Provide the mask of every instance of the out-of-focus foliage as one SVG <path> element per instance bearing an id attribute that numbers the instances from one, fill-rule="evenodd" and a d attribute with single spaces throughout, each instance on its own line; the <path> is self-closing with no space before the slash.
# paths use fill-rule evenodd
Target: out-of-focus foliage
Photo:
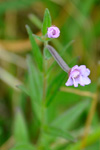
<path id="1" fill-rule="evenodd" d="M 99 96 L 100 88 L 100 19 L 100 4 L 99 0 L 46 0 L 1 0 L 0 3 L 0 150 L 24 150 L 25 148 L 28 150 L 34 149 L 43 150 L 81 150 L 83 146 L 85 150 L 99 150 L 100 148 L 99 141 L 100 143 L 100 100 Z M 52 18 L 52 25 L 57 25 L 60 29 L 61 33 L 59 38 L 50 40 L 50 44 L 55 47 L 58 52 L 69 65 L 71 67 L 76 64 L 80 65 L 85 64 L 91 71 L 90 77 L 92 81 L 90 85 L 83 87 L 79 86 L 78 88 L 70 87 L 65 87 L 65 83 L 68 77 L 66 73 L 62 71 L 46 49 L 45 52 L 45 62 L 46 66 L 45 75 L 43 73 L 44 62 L 43 57 L 43 43 L 44 39 L 39 36 L 45 35 L 47 27 L 51 25 L 51 16 Z M 47 78 L 45 101 L 46 99 L 46 106 L 44 112 L 41 109 L 43 99 L 42 95 L 43 81 L 44 83 L 43 77 Z M 41 112 L 45 113 L 44 124 L 41 125 L 42 116 Z M 41 134 L 41 126 L 44 126 L 45 133 Z M 28 25 L 26 30 L 25 25 Z M 29 34 L 28 38 L 27 30 Z M 76 142 L 70 142 L 76 140 Z"/>

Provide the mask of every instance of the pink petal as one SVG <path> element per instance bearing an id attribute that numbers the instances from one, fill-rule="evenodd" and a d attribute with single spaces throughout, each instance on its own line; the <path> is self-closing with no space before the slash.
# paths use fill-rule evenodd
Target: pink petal
<path id="1" fill-rule="evenodd" d="M 75 65 L 75 66 L 71 68 L 71 72 L 73 72 L 76 68 L 78 71 L 79 66 L 78 68 L 78 65 Z"/>
<path id="2" fill-rule="evenodd" d="M 78 83 L 77 80 L 73 78 L 73 81 L 74 87 L 78 87 Z"/>
<path id="3" fill-rule="evenodd" d="M 87 77 L 84 78 L 84 83 L 87 85 L 91 83 L 91 80 Z"/>
<path id="4" fill-rule="evenodd" d="M 65 84 L 67 86 L 72 86 L 73 85 L 73 81 L 70 77 Z"/>
<path id="5" fill-rule="evenodd" d="M 87 85 L 91 83 L 91 80 L 87 77 L 85 77 L 81 76 L 80 81 L 80 85 L 83 85 L 81 86 Z"/>
<path id="6" fill-rule="evenodd" d="M 85 65 L 80 65 L 82 66 L 79 66 L 80 71 L 82 75 L 86 77 L 89 76 L 90 72 L 91 71 L 87 68 L 86 67 Z"/>

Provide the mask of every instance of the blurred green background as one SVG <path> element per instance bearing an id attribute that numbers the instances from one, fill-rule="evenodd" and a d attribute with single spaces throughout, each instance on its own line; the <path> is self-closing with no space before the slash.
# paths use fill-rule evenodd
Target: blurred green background
<path id="1" fill-rule="evenodd" d="M 55 118 L 61 114 L 67 111 L 67 115 L 62 119 L 58 126 L 71 131 L 74 136 L 78 139 L 76 143 L 68 143 L 60 139 L 56 140 L 53 144 L 51 141 L 51 149 L 56 150 L 78 150 L 82 141 L 83 144 L 86 136 L 85 146 L 85 150 L 100 150 L 100 96 L 99 92 L 100 84 L 100 0 L 0 0 L 0 144 L 1 150 L 8 150 L 14 146 L 16 142 L 16 137 L 21 137 L 14 130 L 14 122 L 19 121 L 17 122 L 18 130 L 20 127 L 20 119 L 22 119 L 22 121 L 25 126 L 25 132 L 27 130 L 28 137 L 31 143 L 34 144 L 36 143 L 38 136 L 37 124 L 35 124 L 31 106 L 30 98 L 23 92 L 22 92 L 16 87 L 23 83 L 27 83 L 27 72 L 26 55 L 30 53 L 31 47 L 25 25 L 28 24 L 32 30 L 34 34 L 41 35 L 41 23 L 43 19 L 45 8 L 49 9 L 52 19 L 53 24 L 60 28 L 61 34 L 59 38 L 51 41 L 50 44 L 56 48 L 59 53 L 62 53 L 63 49 L 67 50 L 64 52 L 63 59 L 69 64 L 74 60 L 74 65 L 76 64 L 80 65 L 83 64 L 87 66 L 91 71 L 90 77 L 92 81 L 90 85 L 83 87 L 78 87 L 77 89 L 73 87 L 69 87 L 65 89 L 65 83 L 67 80 L 67 74 L 66 79 L 61 83 L 61 87 L 58 88 L 51 104 L 48 109 L 48 123 L 55 122 Z M 61 70 L 57 64 L 50 72 L 49 83 L 51 83 L 54 77 L 58 76 Z M 41 42 L 37 41 L 42 53 L 43 45 Z M 54 60 L 50 58 L 48 65 L 49 68 Z M 15 115 L 19 112 L 22 118 L 18 119 L 17 120 L 18 115 Z"/>

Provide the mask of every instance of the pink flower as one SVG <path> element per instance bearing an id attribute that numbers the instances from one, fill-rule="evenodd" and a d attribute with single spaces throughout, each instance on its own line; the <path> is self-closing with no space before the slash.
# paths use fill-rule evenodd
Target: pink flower
<path id="1" fill-rule="evenodd" d="M 60 32 L 59 28 L 55 26 L 52 26 L 48 28 L 47 32 L 47 36 L 50 38 L 55 38 L 59 37 L 60 33 Z"/>
<path id="2" fill-rule="evenodd" d="M 79 84 L 82 86 L 83 86 L 87 85 L 91 83 L 91 81 L 88 77 L 90 73 L 90 70 L 88 68 L 87 69 L 85 65 L 81 65 L 81 66 L 76 65 L 70 69 L 69 73 L 69 77 L 65 85 L 67 86 L 71 86 L 74 85 L 74 87 L 78 87 L 78 83 Z"/>

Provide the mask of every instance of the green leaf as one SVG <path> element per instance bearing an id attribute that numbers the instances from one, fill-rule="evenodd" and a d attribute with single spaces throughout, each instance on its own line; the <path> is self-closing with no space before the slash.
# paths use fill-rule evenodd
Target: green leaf
<path id="1" fill-rule="evenodd" d="M 47 97 L 46 104 L 48 107 L 56 95 L 59 90 L 59 89 L 61 86 L 64 80 L 67 76 L 67 74 L 63 71 L 61 71 L 53 80 L 49 86 L 47 90 L 47 96 L 46 94 Z M 52 93 L 52 94 L 51 95 L 51 93 Z"/>
<path id="2" fill-rule="evenodd" d="M 52 55 L 50 53 L 47 48 L 44 48 L 44 55 L 45 59 L 50 59 Z"/>
<path id="3" fill-rule="evenodd" d="M 36 148 L 32 145 L 28 143 L 21 143 L 21 142 L 17 144 L 12 148 L 9 150 L 36 150 Z"/>
<path id="4" fill-rule="evenodd" d="M 68 132 L 64 130 L 62 130 L 58 128 L 51 126 L 45 126 L 45 132 L 50 135 L 54 137 L 60 137 L 66 139 L 70 141 L 74 141 L 75 143 L 75 138 Z"/>
<path id="5" fill-rule="evenodd" d="M 57 127 L 58 127 L 62 129 L 68 129 L 72 126 L 71 125 L 75 124 L 74 123 L 86 108 L 88 107 L 89 101 L 83 101 L 79 103 L 75 106 L 74 106 L 70 109 L 69 109 L 57 118 L 50 124 Z"/>
<path id="6" fill-rule="evenodd" d="M 31 99 L 32 105 L 33 111 L 34 109 L 35 114 L 38 118 L 40 121 L 41 115 L 41 106 L 42 92 L 42 85 L 43 81 L 42 80 L 42 76 L 40 72 L 38 71 L 40 70 L 37 70 L 32 61 L 31 57 L 28 56 L 27 58 L 28 70 L 29 85 L 29 92 Z"/>
<path id="7" fill-rule="evenodd" d="M 44 41 L 41 37 L 34 34 L 32 34 L 33 36 L 34 37 L 40 41 L 44 42 Z"/>
<path id="8" fill-rule="evenodd" d="M 47 28 L 51 26 L 51 18 L 49 10 L 46 8 L 44 15 L 43 21 L 43 25 L 42 30 L 43 35 L 46 35 L 47 31 Z"/>
<path id="9" fill-rule="evenodd" d="M 29 93 L 28 89 L 25 89 L 27 88 L 23 85 L 18 85 L 17 87 L 23 92 L 28 95 L 29 95 Z"/>
<path id="10" fill-rule="evenodd" d="M 47 97 L 46 104 L 48 107 L 53 100 L 57 93 L 58 91 L 59 93 L 59 88 L 60 88 L 62 84 L 66 77 L 67 80 L 68 73 L 67 75 L 64 71 L 61 71 L 53 80 L 50 84 L 47 90 L 47 96 L 46 94 Z M 78 59 L 78 57 L 75 57 L 71 62 L 69 65 L 71 67 L 76 64 L 76 63 Z"/>
<path id="11" fill-rule="evenodd" d="M 29 26 L 26 26 L 27 31 L 29 35 L 30 43 L 31 41 L 32 49 L 33 57 L 40 70 L 42 71 L 43 67 L 43 58 L 40 50 L 32 34 L 33 34 Z"/>
<path id="12" fill-rule="evenodd" d="M 36 28 L 37 26 L 40 30 L 42 27 L 42 23 L 38 17 L 34 14 L 30 14 L 29 17 L 30 21 L 34 24 L 36 25 Z"/>
<path id="13" fill-rule="evenodd" d="M 14 126 L 14 132 L 13 130 L 14 134 L 14 137 L 16 141 L 17 142 L 21 142 L 19 141 L 24 142 L 29 142 L 29 138 L 27 129 L 26 124 L 26 123 L 22 114 L 20 110 L 18 110 L 15 117 Z"/>

